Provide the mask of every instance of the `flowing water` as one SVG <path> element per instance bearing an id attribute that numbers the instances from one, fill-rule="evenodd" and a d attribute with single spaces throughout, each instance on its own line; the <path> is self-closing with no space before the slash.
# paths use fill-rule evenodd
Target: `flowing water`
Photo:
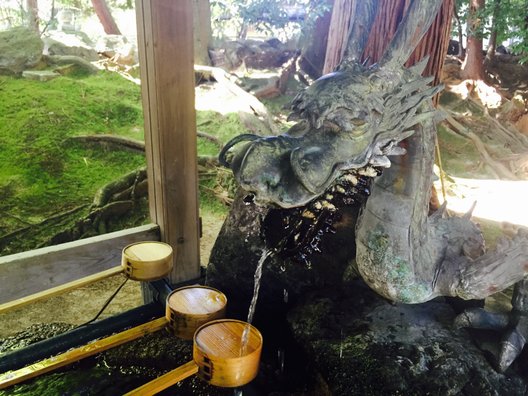
<path id="1" fill-rule="evenodd" d="M 245 327 L 241 337 L 241 350 L 240 354 L 241 356 L 245 355 L 246 350 L 249 336 L 250 328 L 249 324 L 253 323 L 252 322 L 255 311 L 258 298 L 259 291 L 263 268 L 264 263 L 268 257 L 273 254 L 274 250 L 263 249 L 261 256 L 258 262 L 254 276 L 254 287 L 253 296 L 249 308 L 248 312 L 247 321 L 248 325 Z"/>

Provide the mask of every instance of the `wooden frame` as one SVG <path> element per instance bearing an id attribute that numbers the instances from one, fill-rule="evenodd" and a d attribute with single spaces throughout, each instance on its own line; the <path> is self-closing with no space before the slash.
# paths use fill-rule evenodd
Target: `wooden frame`
<path id="1" fill-rule="evenodd" d="M 136 9 L 138 25 L 138 46 L 140 58 L 143 103 L 145 124 L 145 141 L 147 157 L 147 170 L 149 181 L 149 202 L 152 221 L 160 226 L 161 240 L 172 246 L 175 252 L 175 262 L 169 281 L 176 283 L 200 276 L 199 248 L 199 236 L 196 120 L 194 98 L 193 11 L 191 0 L 136 0 Z"/>
<path id="2" fill-rule="evenodd" d="M 145 122 L 145 138 L 149 193 L 150 214 L 153 224 L 17 254 L 0 257 L 0 304 L 53 288 L 108 269 L 119 264 L 122 248 L 131 243 L 143 240 L 161 240 L 171 245 L 175 252 L 174 269 L 169 278 L 172 283 L 198 278 L 200 274 L 196 128 L 194 104 L 193 16 L 191 0 L 135 0 L 138 25 L 138 42 L 141 64 L 142 93 Z"/>
<path id="3" fill-rule="evenodd" d="M 0 304 L 50 289 L 69 282 L 107 270 L 120 264 L 122 248 L 132 243 L 145 240 L 159 240 L 159 229 L 157 225 L 151 224 L 80 240 L 6 256 L 0 258 Z"/>

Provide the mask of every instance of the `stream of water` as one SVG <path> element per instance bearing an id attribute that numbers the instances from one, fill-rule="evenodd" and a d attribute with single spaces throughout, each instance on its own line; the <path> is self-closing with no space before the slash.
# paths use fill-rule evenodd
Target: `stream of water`
<path id="1" fill-rule="evenodd" d="M 260 286 L 264 262 L 265 262 L 267 258 L 273 254 L 274 250 L 269 250 L 265 248 L 262 252 L 261 256 L 258 262 L 254 276 L 254 287 L 252 299 L 249 308 L 248 312 L 247 321 L 248 325 L 245 327 L 241 337 L 241 349 L 240 356 L 245 355 L 246 349 L 247 347 L 250 329 L 250 325 L 252 322 L 256 307 Z"/>

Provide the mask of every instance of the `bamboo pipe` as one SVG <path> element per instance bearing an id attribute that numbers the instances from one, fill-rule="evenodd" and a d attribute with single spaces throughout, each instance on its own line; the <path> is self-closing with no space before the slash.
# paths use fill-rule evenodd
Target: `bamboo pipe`
<path id="1" fill-rule="evenodd" d="M 43 360 L 17 370 L 8 372 L 0 375 L 0 390 L 26 380 L 54 370 L 89 356 L 91 356 L 117 346 L 141 337 L 147 334 L 155 332 L 165 327 L 168 323 L 165 316 L 157 319 L 91 343 Z"/>

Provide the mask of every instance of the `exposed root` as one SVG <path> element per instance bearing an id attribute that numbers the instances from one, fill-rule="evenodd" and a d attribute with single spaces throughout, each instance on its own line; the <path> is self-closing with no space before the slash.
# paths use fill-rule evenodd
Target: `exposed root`
<path id="1" fill-rule="evenodd" d="M 473 132 L 454 119 L 450 112 L 444 108 L 445 116 L 445 121 L 454 128 L 454 131 L 460 135 L 471 140 L 474 144 L 480 154 L 483 161 L 496 173 L 499 178 L 511 180 L 519 180 L 519 177 L 516 175 L 505 166 L 491 157 L 486 146 L 478 136 Z"/>

